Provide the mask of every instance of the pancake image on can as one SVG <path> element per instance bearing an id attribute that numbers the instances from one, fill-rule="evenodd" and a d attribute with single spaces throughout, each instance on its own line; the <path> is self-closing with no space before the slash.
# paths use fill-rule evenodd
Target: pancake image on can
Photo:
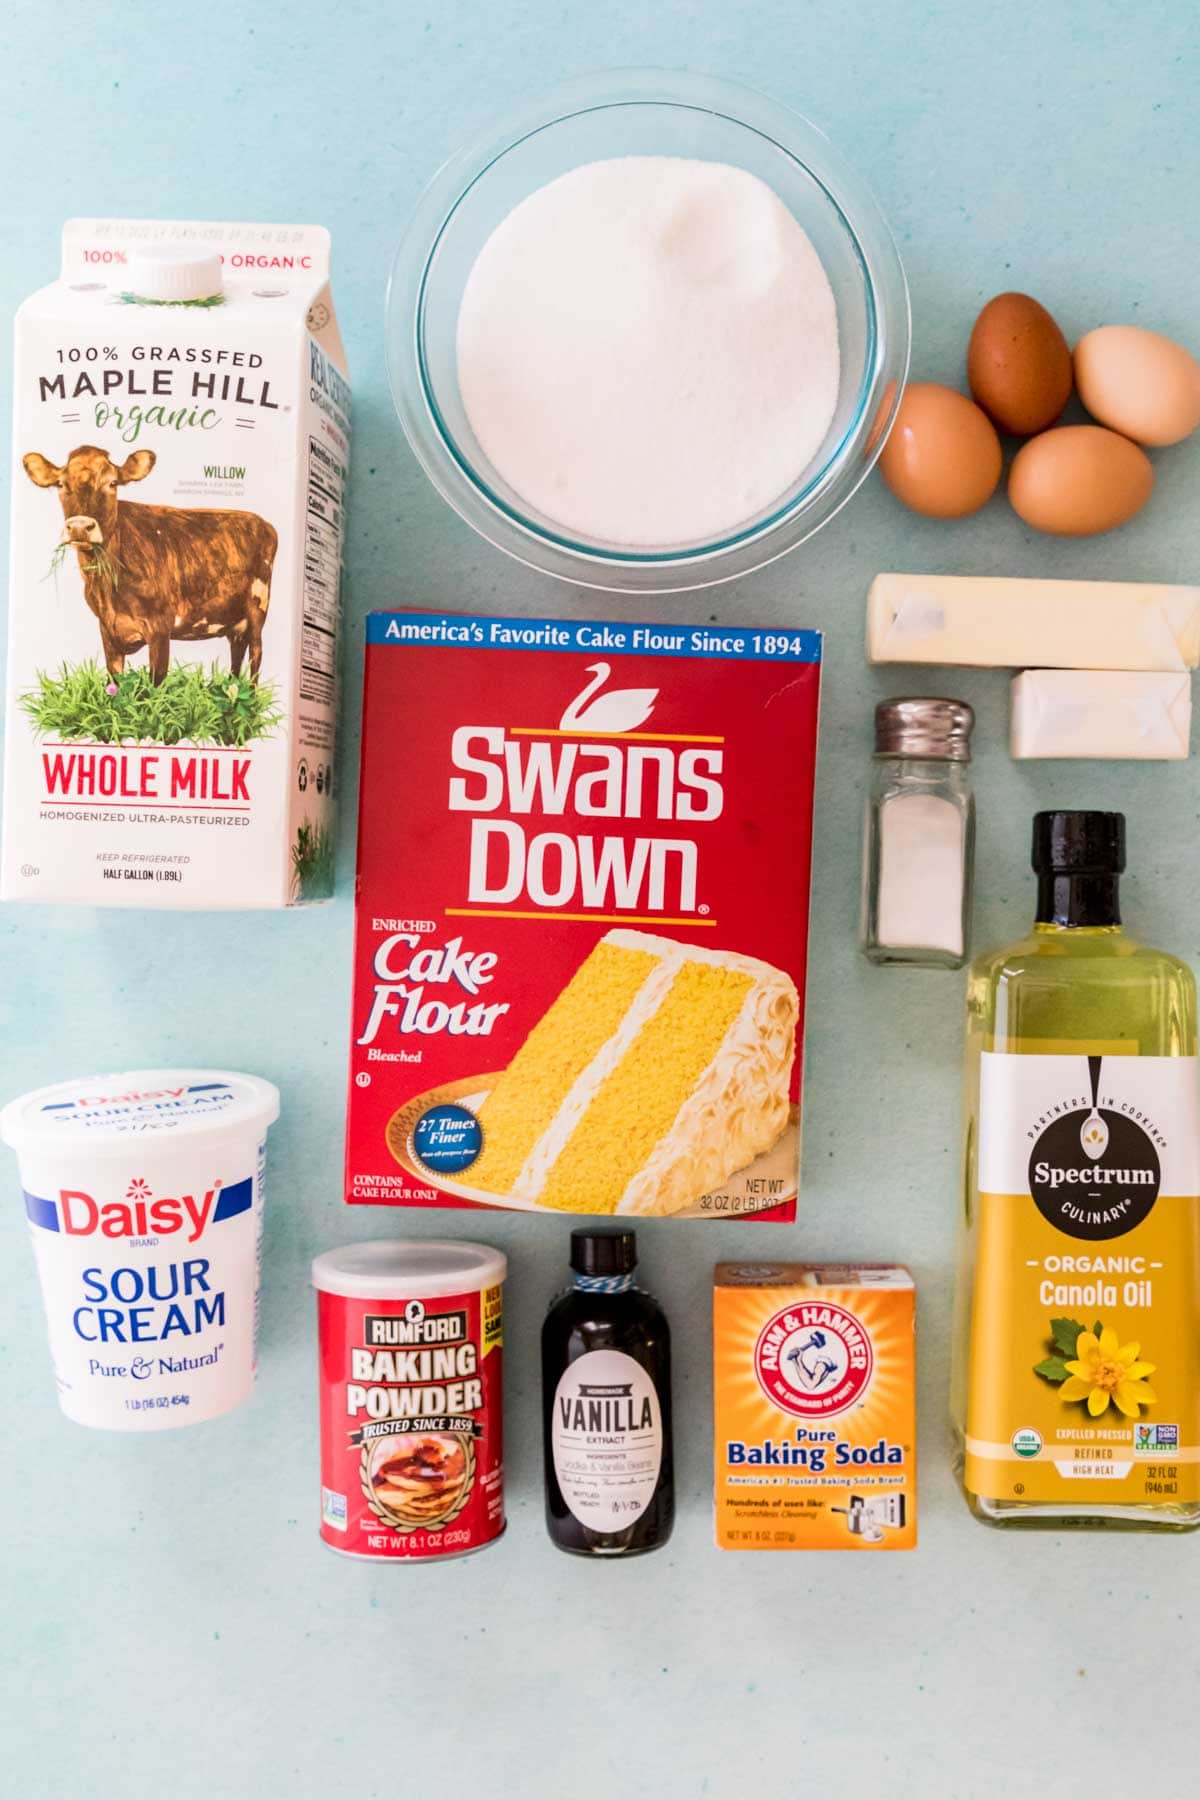
<path id="1" fill-rule="evenodd" d="M 470 1495 L 475 1467 L 474 1449 L 469 1436 L 430 1433 L 377 1439 L 372 1449 L 363 1452 L 366 1465 L 364 1485 L 370 1507 L 384 1520 L 402 1529 L 450 1524 L 461 1512 Z"/>

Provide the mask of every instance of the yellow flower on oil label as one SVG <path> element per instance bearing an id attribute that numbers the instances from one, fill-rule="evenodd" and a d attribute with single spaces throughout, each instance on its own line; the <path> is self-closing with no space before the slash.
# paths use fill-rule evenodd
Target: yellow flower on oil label
<path id="1" fill-rule="evenodd" d="M 1121 1346 L 1116 1332 L 1105 1326 L 1098 1335 L 1085 1329 L 1078 1334 L 1075 1357 L 1064 1362 L 1069 1378 L 1059 1388 L 1060 1397 L 1067 1402 L 1086 1401 L 1089 1415 L 1101 1416 L 1112 1402 L 1126 1417 L 1139 1417 L 1139 1407 L 1153 1404 L 1157 1397 L 1144 1379 L 1155 1372 L 1156 1365 L 1140 1360 L 1140 1343 L 1134 1342 Z"/>

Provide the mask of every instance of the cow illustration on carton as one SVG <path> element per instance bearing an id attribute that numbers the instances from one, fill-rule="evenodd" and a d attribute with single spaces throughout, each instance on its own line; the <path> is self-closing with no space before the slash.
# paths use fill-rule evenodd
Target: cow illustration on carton
<path id="1" fill-rule="evenodd" d="M 126 657 L 146 647 L 152 682 L 160 685 L 168 670 L 171 640 L 195 641 L 223 637 L 228 641 L 232 675 L 239 676 L 248 650 L 250 679 L 257 683 L 278 535 L 273 527 L 256 513 L 222 509 L 186 509 L 120 499 L 118 488 L 149 476 L 157 459 L 152 449 L 134 450 L 118 464 L 103 448 L 82 444 L 59 467 L 36 451 L 23 456 L 24 469 L 35 486 L 58 489 L 65 521 L 59 544 L 76 552 L 88 606 L 98 620 L 106 668 L 115 682 L 125 671 Z"/>

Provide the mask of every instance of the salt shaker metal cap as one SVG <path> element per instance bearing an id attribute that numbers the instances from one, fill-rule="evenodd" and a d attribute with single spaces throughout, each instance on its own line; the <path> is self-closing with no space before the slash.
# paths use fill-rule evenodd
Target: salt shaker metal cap
<path id="1" fill-rule="evenodd" d="M 970 740 L 975 714 L 968 703 L 945 697 L 901 697 L 878 702 L 875 712 L 875 754 L 879 755 L 970 762 Z"/>

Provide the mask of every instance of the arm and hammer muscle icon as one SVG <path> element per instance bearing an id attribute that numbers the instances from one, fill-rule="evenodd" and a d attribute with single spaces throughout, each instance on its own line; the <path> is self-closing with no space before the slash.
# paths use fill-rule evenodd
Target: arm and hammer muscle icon
<path id="1" fill-rule="evenodd" d="M 810 1391 L 818 1390 L 837 1370 L 836 1361 L 825 1352 L 827 1340 L 825 1334 L 819 1330 L 814 1330 L 804 1342 L 785 1353 L 792 1366 L 792 1379 L 796 1385 Z"/>

